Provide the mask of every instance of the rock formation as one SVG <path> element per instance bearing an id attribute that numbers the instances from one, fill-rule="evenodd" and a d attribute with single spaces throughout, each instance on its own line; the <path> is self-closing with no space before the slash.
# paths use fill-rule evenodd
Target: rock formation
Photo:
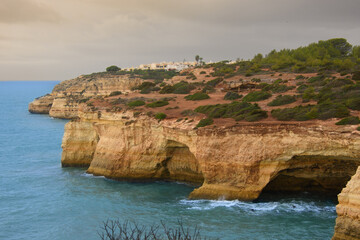
<path id="1" fill-rule="evenodd" d="M 89 167 L 86 172 L 120 180 L 141 181 L 162 180 L 187 182 L 198 186 L 188 197 L 192 199 L 237 199 L 249 201 L 256 199 L 264 192 L 289 191 L 307 191 L 335 195 L 341 192 L 337 209 L 338 217 L 336 224 L 334 239 L 360 239 L 360 187 L 360 170 L 353 176 L 360 165 L 360 134 L 355 125 L 336 126 L 334 116 L 320 120 L 312 119 L 308 121 L 275 121 L 271 112 L 276 108 L 268 105 L 271 100 L 259 101 L 259 106 L 267 112 L 267 117 L 258 122 L 236 121 L 225 115 L 214 115 L 215 124 L 197 129 L 196 124 L 206 115 L 193 111 L 200 106 L 232 103 L 223 97 L 228 89 L 248 94 L 255 84 L 235 86 L 222 83 L 216 88 L 209 90 L 210 99 L 189 102 L 179 93 L 165 91 L 166 95 L 159 92 L 161 85 L 158 81 L 157 92 L 152 89 L 145 89 L 146 96 L 130 90 L 144 82 L 139 78 L 131 78 L 132 74 L 122 75 L 97 73 L 62 82 L 55 87 L 52 93 L 33 101 L 29 106 L 29 111 L 33 113 L 48 113 L 52 117 L 73 119 L 66 125 L 62 146 L 63 150 L 61 162 L 63 167 Z M 162 87 L 170 89 L 182 81 L 190 81 L 191 76 L 181 75 L 164 81 Z M 200 90 L 199 86 L 216 81 L 216 78 L 210 78 L 197 74 L 198 82 L 193 82 L 192 92 Z M 294 88 L 298 85 L 295 75 L 287 74 L 287 88 L 292 89 L 288 94 L 298 95 Z M 166 119 L 159 121 L 155 119 L 153 110 L 166 115 Z M 279 107 L 294 107 L 304 103 L 299 98 L 296 102 Z M 115 91 L 130 93 L 120 96 L 104 97 Z M 154 102 L 167 102 L 155 109 L 148 105 Z M 351 108 L 351 116 L 359 116 L 360 112 Z M 269 78 L 275 75 L 269 73 L 266 78 L 271 83 L 276 80 Z M 228 109 L 217 109 L 218 113 Z M 131 106 L 136 101 L 141 104 Z M 313 73 L 306 78 L 315 77 Z M 326 110 L 334 111 L 325 106 Z"/>
<path id="2" fill-rule="evenodd" d="M 53 96 L 49 94 L 38 98 L 29 104 L 29 112 L 33 113 L 42 114 L 48 114 L 52 106 L 54 99 L 54 97 Z"/>
<path id="3" fill-rule="evenodd" d="M 80 112 L 80 119 L 67 124 L 63 141 L 63 149 L 62 162 L 63 166 L 89 166 L 87 172 L 115 179 L 138 180 L 150 180 L 159 179 L 190 182 L 202 185 L 190 194 L 190 198 L 255 200 L 264 191 L 320 191 L 335 194 L 340 192 L 360 164 L 360 146 L 359 133 L 346 126 L 341 131 L 318 125 L 296 124 L 243 124 L 230 127 L 193 129 L 194 125 L 168 120 L 161 122 L 143 115 L 134 118 L 131 111 L 121 113 L 103 112 L 86 112 Z"/>
<path id="4" fill-rule="evenodd" d="M 114 75 L 105 73 L 98 74 L 84 75 L 74 79 L 64 81 L 54 87 L 52 93 L 36 99 L 29 104 L 29 112 L 34 113 L 48 114 L 52 117 L 58 118 L 71 119 L 77 117 L 79 104 L 83 101 L 95 96 L 105 96 L 115 91 L 121 91 L 126 92 L 141 84 L 143 80 L 136 78 L 132 78 L 128 75 Z"/>
<path id="5" fill-rule="evenodd" d="M 360 239 L 360 166 L 356 173 L 347 184 L 338 197 L 339 203 L 336 208 L 338 216 L 336 220 L 335 233 L 332 239 L 335 240 L 356 240 Z"/>

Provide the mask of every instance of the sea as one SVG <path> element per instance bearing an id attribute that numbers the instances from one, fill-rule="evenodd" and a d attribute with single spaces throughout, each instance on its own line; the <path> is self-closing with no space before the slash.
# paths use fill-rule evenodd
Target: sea
<path id="1" fill-rule="evenodd" d="M 259 201 L 251 202 L 216 200 L 188 200 L 187 197 L 194 187 L 183 183 L 157 182 L 140 183 L 120 182 L 88 174 L 84 168 L 62 168 L 60 163 L 62 150 L 61 145 L 64 127 L 68 120 L 54 119 L 46 115 L 28 113 L 28 104 L 35 98 L 51 92 L 57 81 L 6 81 L 0 83 L 0 239 L 9 240 L 32 239 L 43 240 L 100 239 L 104 222 L 114 220 L 134 222 L 144 226 L 165 223 L 169 226 L 176 226 L 180 220 L 185 227 L 192 228 L 198 227 L 202 236 L 210 239 L 289 240 L 330 239 L 333 234 L 336 216 L 335 208 L 336 200 L 301 192 L 294 195 L 276 194 L 263 195 Z"/>

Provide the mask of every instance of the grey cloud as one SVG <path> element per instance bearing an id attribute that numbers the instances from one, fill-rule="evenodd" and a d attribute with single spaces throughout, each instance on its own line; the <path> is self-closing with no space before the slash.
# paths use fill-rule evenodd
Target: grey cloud
<path id="1" fill-rule="evenodd" d="M 51 8 L 43 3 L 38 2 L 29 0 L 1 0 L 0 9 L 0 23 L 17 23 L 40 22 L 58 22 L 61 18 L 58 13 L 57 13 Z"/>
<path id="2" fill-rule="evenodd" d="M 0 37 L 0 70 L 2 79 L 65 79 L 74 77 L 80 74 L 104 70 L 106 66 L 114 64 L 124 67 L 159 61 L 170 61 L 193 60 L 196 54 L 201 55 L 206 61 L 242 58 L 247 59 L 260 52 L 265 54 L 273 49 L 294 48 L 324 39 L 336 37 L 345 37 L 353 44 L 360 45 L 360 16 L 357 12 L 360 7 L 360 0 L 240 0 L 186 0 L 180 1 L 166 0 L 37 0 L 0 0 L 5 3 L 0 6 L 0 30 L 5 38 Z M 59 24 L 51 25 L 41 23 L 58 21 L 60 14 L 62 18 Z M 4 5 L 11 10 L 13 17 L 5 14 Z M 17 9 L 18 3 L 23 3 L 24 9 Z M 11 71 L 22 67 L 27 71 Z"/>

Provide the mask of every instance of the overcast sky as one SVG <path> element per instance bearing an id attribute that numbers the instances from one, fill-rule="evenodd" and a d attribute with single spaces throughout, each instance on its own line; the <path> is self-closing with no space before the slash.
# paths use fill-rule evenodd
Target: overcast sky
<path id="1" fill-rule="evenodd" d="M 0 80 L 63 80 L 73 78 L 81 74 L 102 71 L 109 65 L 117 65 L 121 67 L 130 67 L 145 63 L 168 61 L 194 60 L 194 56 L 198 54 L 206 61 L 214 61 L 241 58 L 246 59 L 251 58 L 257 53 L 268 53 L 271 49 L 293 48 L 310 43 L 337 37 L 345 37 L 352 45 L 360 45 L 360 0 L 177 0 L 7 0 L 0 0 Z"/>

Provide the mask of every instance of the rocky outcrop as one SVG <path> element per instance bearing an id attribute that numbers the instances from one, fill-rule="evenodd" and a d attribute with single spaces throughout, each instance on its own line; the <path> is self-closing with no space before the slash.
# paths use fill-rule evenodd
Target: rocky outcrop
<path id="1" fill-rule="evenodd" d="M 69 98 L 55 98 L 52 104 L 52 106 L 49 112 L 49 116 L 56 118 L 70 119 L 74 118 L 78 116 L 79 102 L 76 100 Z"/>
<path id="2" fill-rule="evenodd" d="M 29 112 L 36 113 L 48 114 L 52 117 L 58 118 L 71 119 L 78 116 L 79 103 L 84 100 L 85 101 L 91 97 L 99 96 L 99 97 L 108 95 L 115 91 L 129 92 L 133 88 L 141 84 L 143 80 L 139 78 L 133 78 L 128 75 L 114 75 L 107 73 L 97 73 L 99 74 L 84 75 L 74 79 L 64 81 L 55 86 L 52 93 L 36 99 L 29 104 Z"/>
<path id="3" fill-rule="evenodd" d="M 66 124 L 65 129 L 65 135 L 64 133 L 62 148 L 63 148 L 62 161 L 62 166 L 83 167 L 89 166 L 93 158 L 96 147 L 98 140 L 98 135 L 95 130 L 92 123 L 86 122 L 73 121 Z"/>
<path id="4" fill-rule="evenodd" d="M 48 114 L 52 106 L 54 98 L 52 95 L 45 95 L 45 96 L 37 98 L 32 102 L 29 105 L 29 112 L 33 113 L 42 114 Z"/>
<path id="5" fill-rule="evenodd" d="M 84 97 L 102 96 L 107 95 L 114 91 L 130 91 L 134 87 L 138 86 L 142 83 L 142 79 L 138 78 L 133 78 L 128 75 L 115 75 L 107 73 L 96 73 L 98 74 L 84 75 L 80 76 L 74 79 L 64 81 L 54 87 L 52 94 L 54 94 L 61 97 L 66 96 L 73 96 L 80 95 Z"/>
<path id="6" fill-rule="evenodd" d="M 355 175 L 351 179 L 346 186 L 338 196 L 339 203 L 336 208 L 338 216 L 336 220 L 335 233 L 332 239 L 335 240 L 360 240 L 360 166 Z"/>
<path id="7" fill-rule="evenodd" d="M 338 193 L 355 172 L 360 163 L 360 146 L 359 133 L 350 127 L 344 127 L 341 131 L 326 126 L 299 124 L 244 124 L 231 127 L 193 129 L 195 123 L 181 123 L 171 119 L 159 122 L 144 115 L 134 118 L 131 112 L 120 113 L 102 112 L 80 112 L 80 121 L 68 123 L 65 130 L 62 161 L 63 166 L 77 166 L 83 157 L 89 165 L 88 172 L 116 179 L 137 180 L 148 180 L 159 179 L 190 182 L 202 185 L 190 194 L 190 198 L 255 200 L 263 191 L 296 191 L 300 190 Z"/>

